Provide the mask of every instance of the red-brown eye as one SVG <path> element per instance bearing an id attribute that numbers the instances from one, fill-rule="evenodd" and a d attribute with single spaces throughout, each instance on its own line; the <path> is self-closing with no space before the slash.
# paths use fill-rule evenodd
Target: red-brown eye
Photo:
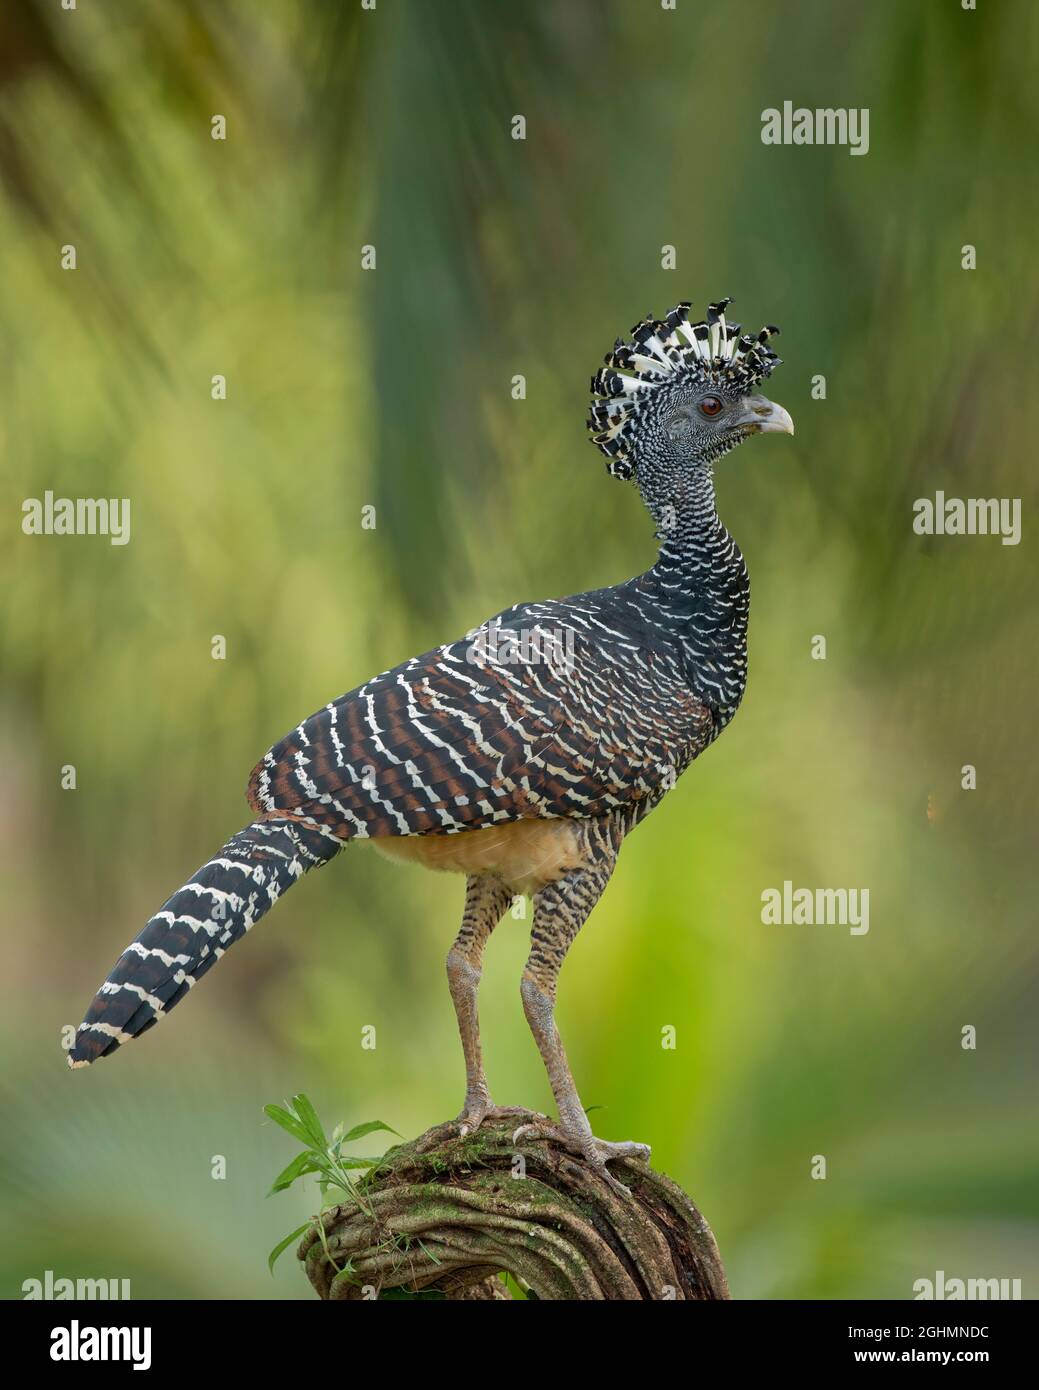
<path id="1" fill-rule="evenodd" d="M 700 411 L 706 416 L 713 417 L 719 414 L 723 408 L 723 403 L 719 398 L 712 396 L 708 396 L 702 401 L 699 406 Z"/>

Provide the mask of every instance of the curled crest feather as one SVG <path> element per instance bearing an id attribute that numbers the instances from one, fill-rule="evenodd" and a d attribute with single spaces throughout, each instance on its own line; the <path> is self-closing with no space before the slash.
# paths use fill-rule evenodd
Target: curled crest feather
<path id="1" fill-rule="evenodd" d="M 634 453 L 640 431 L 683 391 L 713 388 L 746 395 L 782 361 L 766 343 L 780 331 L 772 325 L 765 326 L 755 335 L 742 333 L 740 324 L 727 323 L 724 311 L 733 300 L 726 298 L 708 306 L 706 320 L 691 323 L 689 302 L 680 302 L 661 320 L 648 315 L 631 329 L 631 343 L 619 339 L 590 383 L 593 395 L 587 424 L 593 441 L 605 455 L 611 475 L 629 480 L 635 473 Z"/>

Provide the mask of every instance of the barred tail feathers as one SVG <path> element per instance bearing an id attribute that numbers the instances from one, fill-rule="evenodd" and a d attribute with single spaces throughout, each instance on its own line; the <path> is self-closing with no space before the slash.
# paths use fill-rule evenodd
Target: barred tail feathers
<path id="1" fill-rule="evenodd" d="M 242 937 L 296 880 L 311 868 L 332 859 L 344 842 L 316 822 L 286 817 L 273 817 L 253 822 L 236 834 L 164 904 L 120 957 L 91 1004 L 67 1057 L 71 1068 L 85 1067 L 154 1025 L 172 1009 L 235 941 Z"/>

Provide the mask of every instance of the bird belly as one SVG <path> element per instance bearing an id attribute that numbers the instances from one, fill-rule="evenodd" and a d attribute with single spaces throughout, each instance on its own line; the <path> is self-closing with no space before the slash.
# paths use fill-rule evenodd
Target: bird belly
<path id="1" fill-rule="evenodd" d="M 527 819 L 484 828 L 477 828 L 450 835 L 375 836 L 370 842 L 379 852 L 388 858 L 413 862 L 436 870 L 474 875 L 487 874 L 500 878 L 513 892 L 531 894 L 589 862 L 585 841 L 574 822 L 562 819 Z"/>

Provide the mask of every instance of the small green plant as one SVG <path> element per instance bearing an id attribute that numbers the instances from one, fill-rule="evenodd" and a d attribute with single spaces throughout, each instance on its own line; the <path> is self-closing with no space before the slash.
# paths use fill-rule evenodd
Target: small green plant
<path id="1" fill-rule="evenodd" d="M 328 1251 L 322 1217 L 339 1199 L 328 1200 L 329 1190 L 336 1189 L 353 1201 L 363 1204 L 363 1193 L 350 1173 L 361 1169 L 368 1173 L 382 1162 L 382 1157 L 345 1156 L 342 1151 L 344 1146 L 376 1131 L 384 1131 L 402 1137 L 382 1121 L 368 1121 L 345 1131 L 343 1124 L 337 1125 L 329 1141 L 313 1104 L 305 1094 L 299 1093 L 283 1106 L 268 1103 L 264 1108 L 264 1113 L 303 1145 L 303 1150 L 276 1176 L 269 1195 L 288 1189 L 293 1183 L 309 1175 L 317 1175 L 323 1205 L 315 1217 L 284 1237 L 269 1254 L 268 1263 L 271 1273 L 279 1255 L 316 1223 L 327 1258 L 339 1270 Z"/>

